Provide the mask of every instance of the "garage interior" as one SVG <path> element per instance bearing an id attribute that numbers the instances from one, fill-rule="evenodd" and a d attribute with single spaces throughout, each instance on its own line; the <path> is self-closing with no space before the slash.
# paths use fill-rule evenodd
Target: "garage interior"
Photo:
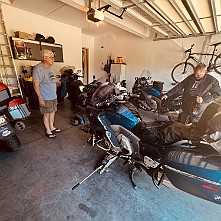
<path id="1" fill-rule="evenodd" d="M 130 167 L 123 165 L 123 161 L 118 160 L 110 167 L 108 172 L 101 175 L 96 173 L 74 190 L 70 189 L 76 184 L 81 181 L 93 171 L 104 155 L 103 151 L 96 147 L 91 147 L 87 142 L 90 136 L 81 130 L 79 126 L 74 126 L 69 123 L 74 116 L 75 110 L 67 98 L 58 104 L 58 111 L 56 115 L 56 126 L 62 130 L 55 139 L 46 139 L 41 115 L 37 109 L 32 109 L 31 114 L 25 121 L 26 127 L 24 131 L 15 131 L 21 142 L 21 147 L 18 151 L 11 153 L 2 150 L 0 154 L 0 173 L 1 177 L 0 186 L 0 220 L 5 221 L 29 220 L 44 221 L 83 220 L 109 221 L 134 220 L 138 221 L 193 220 L 219 220 L 221 214 L 219 205 L 209 202 L 180 191 L 174 187 L 162 185 L 158 190 L 153 184 L 151 178 L 143 172 L 137 172 L 135 178 L 138 188 L 134 190 L 130 181 L 128 172 Z M 60 69 L 65 66 L 70 65 L 84 73 L 84 84 L 91 83 L 94 74 L 96 79 L 106 74 L 103 68 L 111 54 L 112 58 L 121 57 L 126 66 L 125 73 L 128 91 L 131 91 L 135 77 L 139 77 L 146 69 L 150 73 L 153 80 L 164 82 L 164 92 L 175 86 L 171 76 L 171 71 L 175 65 L 184 60 L 184 51 L 194 44 L 193 51 L 200 53 L 209 53 L 213 48 L 209 46 L 220 41 L 221 23 L 221 2 L 217 0 L 108 0 L 101 1 L 69 0 L 31 0 L 1 0 L 1 6 L 8 37 L 15 37 L 15 32 L 19 31 L 35 35 L 39 33 L 46 37 L 53 36 L 56 44 L 62 46 L 62 61 L 54 62 L 53 66 L 59 81 Z M 14 59 L 17 74 L 22 77 L 31 74 L 31 67 L 39 63 L 38 59 Z M 98 9 L 108 4 L 112 6 L 103 12 L 104 20 L 97 22 L 87 21 L 86 15 L 89 8 Z M 87 53 L 87 69 L 85 74 L 82 68 L 82 49 Z M 147 115 L 141 111 L 142 117 L 148 121 L 156 120 L 155 114 Z M 218 79 L 221 85 L 221 76 L 214 72 L 210 73 Z M 206 63 L 208 58 L 203 56 L 198 59 Z M 219 46 L 216 53 L 221 53 Z"/>

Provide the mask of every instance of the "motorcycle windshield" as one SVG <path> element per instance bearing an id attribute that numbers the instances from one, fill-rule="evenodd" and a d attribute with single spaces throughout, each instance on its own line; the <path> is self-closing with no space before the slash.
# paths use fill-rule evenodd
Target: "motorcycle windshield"
<path id="1" fill-rule="evenodd" d="M 139 123 L 139 121 L 128 108 L 122 105 L 120 105 L 111 110 L 106 112 L 105 115 L 106 117 L 112 125 L 120 125 L 124 127 L 129 130 L 130 130 Z"/>

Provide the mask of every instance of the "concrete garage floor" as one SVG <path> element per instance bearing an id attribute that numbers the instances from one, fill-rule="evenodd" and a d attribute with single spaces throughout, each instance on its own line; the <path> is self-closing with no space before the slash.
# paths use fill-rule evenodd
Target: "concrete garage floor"
<path id="1" fill-rule="evenodd" d="M 12 153 L 0 152 L 0 221 L 65 221 L 69 220 L 80 221 L 196 221 L 220 221 L 221 213 L 221 206 L 195 197 L 175 189 L 163 186 L 158 190 L 153 184 L 150 178 L 143 172 L 137 172 L 135 179 L 138 189 L 134 190 L 131 184 L 128 173 L 128 166 L 123 166 L 123 161 L 119 160 L 112 165 L 107 173 L 100 175 L 96 173 L 72 192 L 71 188 L 90 173 L 91 173 L 104 154 L 104 152 L 96 147 L 93 148 L 86 144 L 89 135 L 80 130 L 78 125 L 77 127 L 70 126 L 70 119 L 74 116 L 68 101 L 59 104 L 59 110 L 56 116 L 56 126 L 62 129 L 61 133 L 57 135 L 56 139 L 49 139 L 45 137 L 41 117 L 38 111 L 33 111 L 31 116 L 26 121 L 27 126 L 26 130 L 18 133 L 22 146 L 19 151 Z"/>

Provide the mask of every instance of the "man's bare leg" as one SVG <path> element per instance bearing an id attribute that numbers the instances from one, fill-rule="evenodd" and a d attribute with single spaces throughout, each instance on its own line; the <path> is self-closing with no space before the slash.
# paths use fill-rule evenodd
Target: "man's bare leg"
<path id="1" fill-rule="evenodd" d="M 50 119 L 49 121 L 50 117 L 50 113 L 44 113 L 43 118 L 44 125 L 46 130 L 46 134 L 51 134 L 50 123 Z"/>
<path id="2" fill-rule="evenodd" d="M 55 130 L 56 128 L 54 126 L 55 112 L 51 112 L 53 113 L 49 113 L 49 127 L 51 131 Z"/>

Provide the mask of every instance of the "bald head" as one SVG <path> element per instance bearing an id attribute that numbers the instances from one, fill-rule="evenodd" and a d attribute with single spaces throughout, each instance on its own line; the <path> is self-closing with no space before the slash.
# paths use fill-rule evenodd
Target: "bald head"
<path id="1" fill-rule="evenodd" d="M 205 76 L 207 72 L 207 66 L 205 64 L 201 63 L 197 65 L 194 69 L 194 75 L 197 81 L 198 80 L 199 80 Z"/>

